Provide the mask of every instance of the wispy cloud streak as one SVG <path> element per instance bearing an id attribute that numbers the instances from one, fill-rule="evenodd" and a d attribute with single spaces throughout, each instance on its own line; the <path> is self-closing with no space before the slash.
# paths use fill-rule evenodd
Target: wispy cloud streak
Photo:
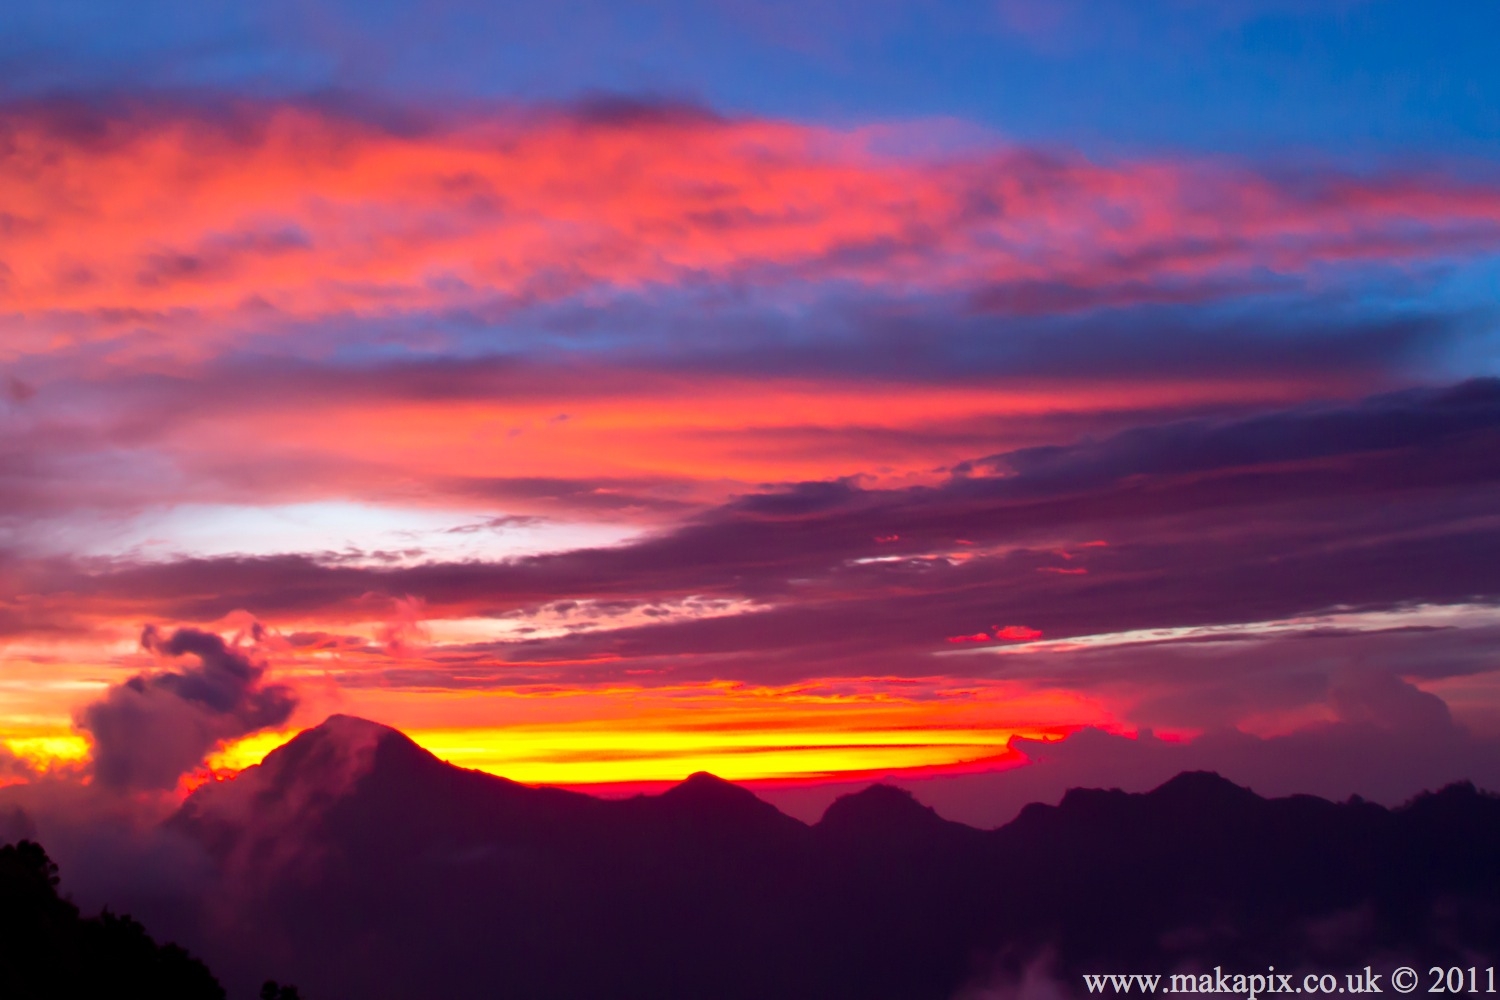
<path id="1" fill-rule="evenodd" d="M 1027 315 L 1133 304 L 1205 301 L 1282 282 L 1305 283 L 1327 268 L 1406 265 L 1500 248 L 1500 182 L 1433 170 L 1353 174 L 1333 169 L 1287 174 L 1205 159 L 1139 159 L 1107 162 L 1010 146 L 933 158 L 882 153 L 882 128 L 839 130 L 765 119 L 731 119 L 677 106 L 614 105 L 578 110 L 504 110 L 483 116 L 388 123 L 302 106 L 245 103 L 204 111 L 178 106 L 11 106 L 3 113 L 5 278 L 0 301 L 11 322 L 10 358 L 62 341 L 112 342 L 149 330 L 155 349 L 192 356 L 243 332 L 325 317 L 461 312 L 499 317 L 523 305 L 713 282 L 764 290 L 849 283 L 905 293 L 966 292 L 977 310 Z"/>

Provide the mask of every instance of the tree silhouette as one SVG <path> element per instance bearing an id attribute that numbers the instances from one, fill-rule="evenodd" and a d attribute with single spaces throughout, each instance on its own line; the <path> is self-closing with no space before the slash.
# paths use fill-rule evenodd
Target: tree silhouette
<path id="1" fill-rule="evenodd" d="M 292 985 L 280 985 L 274 980 L 267 980 L 262 986 L 259 994 L 260 1000 L 302 1000 L 298 988 Z"/>
<path id="2" fill-rule="evenodd" d="M 157 945 L 138 921 L 106 911 L 96 918 L 82 918 L 76 906 L 58 895 L 58 868 L 39 844 L 26 840 L 0 847 L 0 996 L 12 1000 L 82 1000 L 108 996 L 144 996 L 159 1000 L 224 1000 L 224 990 L 205 966 L 176 945 Z"/>

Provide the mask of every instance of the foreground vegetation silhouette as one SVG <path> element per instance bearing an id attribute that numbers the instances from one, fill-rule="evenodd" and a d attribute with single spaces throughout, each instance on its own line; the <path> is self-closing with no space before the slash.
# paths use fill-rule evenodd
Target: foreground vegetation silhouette
<path id="1" fill-rule="evenodd" d="M 105 997 L 148 997 L 154 1000 L 223 1000 L 226 993 L 207 967 L 175 944 L 158 945 L 137 920 L 105 911 L 97 917 L 82 918 L 77 907 L 58 894 L 58 867 L 39 844 L 26 840 L 0 847 L 0 996 L 10 1000 L 93 1000 Z"/>

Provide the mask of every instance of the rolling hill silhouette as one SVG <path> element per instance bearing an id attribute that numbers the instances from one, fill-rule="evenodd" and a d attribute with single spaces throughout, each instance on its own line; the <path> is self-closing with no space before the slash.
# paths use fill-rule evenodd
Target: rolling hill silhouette
<path id="1" fill-rule="evenodd" d="M 901 790 L 878 785 L 836 801 L 817 825 L 805 826 L 733 784 L 699 773 L 662 795 L 610 801 L 556 789 L 530 787 L 444 763 L 392 728 L 337 715 L 299 736 L 232 781 L 203 787 L 186 801 L 169 827 L 203 845 L 218 865 L 236 918 L 193 945 L 234 990 L 272 963 L 313 998 L 493 998 L 939 1000 L 1042 961 L 1061 978 L 1083 971 L 1171 971 L 1212 967 L 1356 968 L 1383 957 L 1468 966 L 1500 943 L 1500 800 L 1463 784 L 1421 797 L 1400 809 L 1303 797 L 1266 800 L 1213 774 L 1185 773 L 1148 794 L 1073 790 L 1056 806 L 1032 805 L 1008 826 L 985 832 L 945 820 Z"/>

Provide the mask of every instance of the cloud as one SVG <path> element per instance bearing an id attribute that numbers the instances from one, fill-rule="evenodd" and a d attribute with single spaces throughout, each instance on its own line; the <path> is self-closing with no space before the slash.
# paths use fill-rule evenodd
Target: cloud
<path id="1" fill-rule="evenodd" d="M 1436 170 L 1347 173 L 1325 169 L 1290 177 L 1218 161 L 1162 158 L 1099 163 L 1078 155 L 1000 146 L 933 159 L 882 152 L 878 130 L 839 130 L 768 119 L 730 118 L 637 102 L 595 102 L 575 108 L 510 107 L 464 117 L 355 115 L 306 104 L 239 101 L 215 110 L 139 102 L 98 108 L 54 103 L 0 107 L 0 125 L 15 152 L 3 163 L 0 212 L 20 219 L 0 307 L 26 318 L 11 353 L 47 350 L 61 325 L 127 355 L 150 344 L 181 357 L 201 357 L 253 331 L 284 339 L 300 324 L 338 319 L 467 314 L 482 321 L 547 301 L 590 304 L 656 289 L 734 287 L 762 301 L 796 300 L 823 286 L 875 288 L 887 295 L 969 294 L 988 311 L 1024 314 L 1233 297 L 1273 272 L 1289 288 L 1373 264 L 1435 262 L 1492 249 L 1500 235 L 1500 184 Z"/>
<path id="2" fill-rule="evenodd" d="M 147 626 L 141 636 L 142 647 L 163 657 L 196 656 L 199 664 L 179 670 L 140 674 L 110 689 L 101 699 L 83 707 L 76 722 L 93 740 L 93 772 L 96 782 L 113 789 L 169 789 L 221 742 L 286 722 L 298 702 L 293 690 L 284 684 L 263 684 L 265 668 L 215 634 L 184 628 L 164 640 L 154 626 Z"/>
<path id="3" fill-rule="evenodd" d="M 1025 449 L 974 461 L 933 486 L 873 490 L 849 481 L 796 483 L 740 497 L 630 544 L 496 561 L 367 568 L 300 555 L 139 563 L 119 559 L 83 573 L 63 562 L 25 564 L 32 621 L 43 624 L 66 593 L 101 615 L 210 621 L 247 606 L 264 615 L 364 621 L 366 593 L 422 598 L 432 619 L 513 612 L 565 599 L 652 601 L 699 595 L 749 599 L 766 608 L 755 622 L 733 617 L 540 642 L 511 649 L 508 657 L 665 656 L 701 649 L 755 656 L 801 645 L 838 653 L 837 661 L 804 661 L 804 670 L 843 669 L 843 658 L 923 655 L 946 638 L 1019 623 L 1052 639 L 1134 629 L 1277 619 L 1343 605 L 1360 608 L 1483 600 L 1500 592 L 1491 555 L 1500 542 L 1484 517 L 1499 486 L 1491 456 L 1500 438 L 1500 382 L 1482 380 L 1455 387 L 1378 396 L 1353 404 L 1299 407 L 1237 420 L 1173 422 L 1055 448 Z M 1088 569 L 1082 574 L 1038 572 L 1049 568 Z M 1107 545 L 1056 554 L 1099 539 Z M 831 648 L 815 637 L 838 635 Z"/>
<path id="4" fill-rule="evenodd" d="M 1444 391 L 1420 390 L 1377 396 L 1357 406 L 1308 406 L 1230 422 L 1198 420 L 1129 430 L 1102 441 L 1024 449 L 983 460 L 982 464 L 1013 470 L 1031 481 L 1053 486 L 1095 487 L 1131 476 L 1197 473 L 1240 467 L 1266 466 L 1279 462 L 1300 462 L 1432 446 L 1441 441 L 1460 442 L 1473 435 L 1491 433 L 1500 421 L 1500 380 L 1478 379 Z"/>
<path id="5" fill-rule="evenodd" d="M 1309 727 L 1284 736 L 1263 738 L 1233 730 L 1213 731 L 1190 741 L 1166 741 L 1147 731 L 1132 738 L 1087 728 L 1055 744 L 1020 739 L 1012 743 L 1028 760 L 1016 768 L 979 775 L 896 780 L 947 817 L 982 827 L 1002 826 L 1033 800 L 1055 804 L 1069 787 L 1116 787 L 1135 792 L 1147 791 L 1183 771 L 1212 770 L 1267 797 L 1309 793 L 1340 801 L 1354 794 L 1388 805 L 1397 805 L 1424 791 L 1465 779 L 1491 790 L 1500 789 L 1500 741 L 1476 737 L 1456 729 L 1403 728 L 1341 721 Z"/>
<path id="6" fill-rule="evenodd" d="M 1175 420 L 1054 447 L 992 453 L 925 485 L 886 489 L 850 479 L 784 484 L 703 509 L 672 526 L 618 545 L 497 560 L 396 565 L 299 555 L 241 558 L 19 562 L 15 592 L 28 613 L 13 626 L 34 630 L 155 617 L 208 623 L 246 607 L 290 632 L 323 636 L 286 652 L 360 700 L 383 693 L 503 690 L 520 704 L 539 692 L 714 690 L 723 683 L 776 690 L 812 683 L 929 702 L 924 719 L 944 719 L 954 689 L 982 693 L 985 706 L 1026 697 L 1053 732 L 1084 724 L 1154 730 L 1174 738 L 1233 733 L 1258 741 L 1336 722 L 1346 732 L 1437 733 L 1452 748 L 1455 723 L 1492 737 L 1485 713 L 1500 600 L 1500 544 L 1491 515 L 1500 494 L 1500 381 L 1485 380 L 1230 418 Z M 975 741 L 1003 753 L 1004 726 L 1036 723 L 986 708 Z M 389 622 L 391 602 L 410 597 L 431 638 L 421 642 Z M 1357 778 L 1364 754 L 1340 751 Z"/>
<path id="7" fill-rule="evenodd" d="M 37 393 L 36 387 L 21 379 L 11 375 L 5 378 L 4 385 L 4 395 L 12 404 L 19 405 L 28 403 Z"/>
<path id="8" fill-rule="evenodd" d="M 34 768 L 28 761 L 13 752 L 7 747 L 0 743 L 0 787 L 19 781 L 25 781 L 37 777 Z M 0 815 L 0 843 L 10 842 L 3 838 L 6 820 Z M 21 837 L 11 837 L 11 841 Z"/>
<path id="9" fill-rule="evenodd" d="M 8 327 L 0 355 L 5 377 L 42 392 L 0 408 L 0 544 L 96 551 L 118 518 L 179 503 L 291 503 L 357 495 L 375 501 L 658 525 L 766 484 L 873 474 L 886 484 L 917 481 L 974 457 L 1189 415 L 1222 415 L 1318 396 L 1346 398 L 1428 377 L 1489 335 L 1483 319 L 1428 291 L 1454 269 L 1481 267 L 1500 239 L 1500 185 L 1482 169 L 1390 165 L 1356 173 L 1321 164 L 1299 171 L 1174 154 L 1106 159 L 990 141 L 938 152 L 893 149 L 886 126 L 842 130 L 784 120 L 717 115 L 661 100 L 395 110 L 215 97 L 194 105 L 139 98 L 0 104 L 0 130 L 16 150 L 0 168 L 0 214 L 16 247 L 0 302 Z"/>
<path id="10" fill-rule="evenodd" d="M 528 357 L 329 362 L 248 356 L 148 373 L 126 369 L 86 379 L 51 373 L 52 389 L 0 444 L 0 499 L 18 524 L 65 520 L 64 532 L 106 535 L 112 518 L 179 503 L 295 503 L 355 494 L 378 503 L 410 503 L 414 492 L 431 504 L 590 520 L 619 518 L 652 524 L 767 483 L 882 470 L 881 479 L 897 481 L 1005 448 L 1055 442 L 1179 416 L 1232 412 L 1322 393 L 1350 395 L 1388 384 L 1416 348 L 1445 349 L 1462 339 L 1461 325 L 1440 321 L 1262 330 L 1270 345 L 1208 325 L 1094 324 L 1080 330 L 1014 330 L 958 325 L 936 339 L 909 318 L 888 331 L 875 323 L 859 337 L 851 324 L 799 348 L 747 329 L 699 339 L 675 357 L 558 359 L 536 344 Z M 17 530 L 18 544 L 56 543 L 58 532 Z M 1102 357 L 1069 373 L 1058 355 Z M 1134 376 L 1124 385 L 1105 370 L 1113 362 Z M 490 461 L 491 448 L 504 445 L 504 467 Z M 944 318 L 924 313 L 936 330 Z"/>
<path id="11" fill-rule="evenodd" d="M 1314 698 L 1326 711 L 1322 718 L 1277 735 L 1258 735 L 1220 724 L 1190 739 L 1166 738 L 1147 728 L 1127 735 L 1087 725 L 1059 739 L 1012 738 L 1007 745 L 1014 757 L 999 768 L 960 774 L 896 775 L 883 779 L 904 788 L 948 818 L 982 828 L 1001 827 L 1032 802 L 1055 804 L 1071 788 L 1118 788 L 1131 792 L 1149 791 L 1183 771 L 1214 771 L 1267 797 L 1310 794 L 1341 802 L 1353 794 L 1393 807 L 1420 793 L 1458 781 L 1471 781 L 1483 788 L 1500 791 L 1500 733 L 1477 735 L 1453 721 L 1443 700 L 1377 665 L 1333 670 L 1331 698 L 1319 677 Z M 835 798 L 868 785 L 868 781 L 798 788 L 764 784 L 756 793 L 806 822 L 814 822 Z M 1266 677 L 1236 675 L 1232 683 L 1246 691 L 1266 684 Z M 1268 671 L 1276 671 L 1281 649 L 1258 650 Z M 1310 669 L 1305 661 L 1285 669 Z"/>

